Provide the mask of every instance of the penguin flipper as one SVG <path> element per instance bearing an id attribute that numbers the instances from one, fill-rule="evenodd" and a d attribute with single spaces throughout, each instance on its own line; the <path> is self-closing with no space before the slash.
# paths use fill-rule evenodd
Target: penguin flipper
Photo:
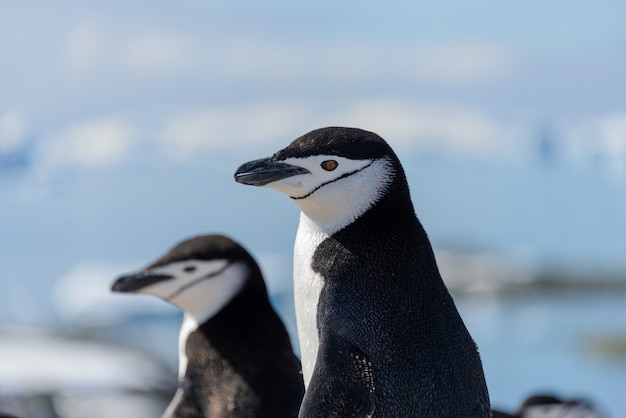
<path id="1" fill-rule="evenodd" d="M 316 363 L 322 367 L 316 367 L 304 397 L 298 418 L 339 417 L 367 418 L 372 416 L 376 408 L 375 399 L 375 377 L 371 361 L 358 347 L 350 346 L 332 350 L 333 356 L 326 356 L 326 360 Z"/>

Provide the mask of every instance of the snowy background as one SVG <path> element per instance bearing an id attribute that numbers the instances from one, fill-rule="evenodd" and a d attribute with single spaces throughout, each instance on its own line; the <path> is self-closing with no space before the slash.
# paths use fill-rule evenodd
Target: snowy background
<path id="1" fill-rule="evenodd" d="M 591 399 L 611 417 L 626 416 L 626 68 L 626 3 L 618 0 L 527 2 L 320 2 L 301 4 L 277 0 L 263 2 L 137 1 L 80 2 L 0 1 L 0 409 L 38 418 L 49 416 L 52 407 L 60 417 L 85 416 L 81 408 L 101 416 L 160 416 L 159 392 L 167 400 L 176 364 L 177 310 L 160 301 L 144 296 L 110 295 L 109 286 L 114 277 L 145 265 L 180 240 L 199 233 L 222 232 L 238 240 L 254 254 L 266 274 L 272 298 L 292 332 L 294 325 L 291 292 L 291 252 L 298 216 L 298 208 L 280 193 L 237 185 L 231 178 L 239 163 L 271 154 L 308 130 L 331 125 L 354 126 L 377 132 L 393 146 L 405 166 L 418 215 L 436 247 L 441 269 L 480 348 L 494 406 L 512 411 L 527 396 L 539 391 Z"/>

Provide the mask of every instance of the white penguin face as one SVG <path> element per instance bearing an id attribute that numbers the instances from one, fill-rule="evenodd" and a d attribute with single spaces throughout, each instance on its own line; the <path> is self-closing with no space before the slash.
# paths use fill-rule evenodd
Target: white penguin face
<path id="1" fill-rule="evenodd" d="M 144 273 L 150 275 L 162 275 L 171 276 L 171 279 L 163 280 L 136 290 L 137 292 L 155 295 L 177 306 L 195 318 L 198 323 L 204 322 L 221 310 L 239 291 L 243 285 L 247 274 L 245 264 L 220 259 L 207 261 L 190 259 L 153 268 Z"/>
<path id="2" fill-rule="evenodd" d="M 264 187 L 272 188 L 290 196 L 301 209 L 304 214 L 312 220 L 327 233 L 332 234 L 352 222 L 378 201 L 395 176 L 391 160 L 384 158 L 372 160 L 356 160 L 330 155 L 316 155 L 302 158 L 288 158 L 280 162 L 306 169 L 309 173 L 299 174 L 268 183 Z"/>

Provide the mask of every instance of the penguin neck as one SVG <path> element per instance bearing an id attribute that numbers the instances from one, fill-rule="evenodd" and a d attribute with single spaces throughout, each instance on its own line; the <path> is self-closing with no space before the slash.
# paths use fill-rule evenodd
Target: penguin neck
<path id="1" fill-rule="evenodd" d="M 198 331 L 202 324 L 210 320 L 218 312 L 216 311 L 224 306 L 214 307 L 216 306 L 211 306 L 204 309 L 188 309 L 184 310 L 184 315 L 179 334 L 178 348 L 179 356 L 179 363 L 178 378 L 182 381 L 186 373 L 189 361 L 186 351 L 186 346 L 191 334 L 194 332 Z"/>
<path id="2" fill-rule="evenodd" d="M 197 317 L 185 312 L 179 335 L 179 379 L 184 380 L 189 363 L 195 360 L 188 357 L 188 345 L 192 336 L 195 344 L 200 344 L 207 347 L 215 354 L 210 357 L 212 361 L 221 361 L 226 358 L 235 358 L 253 354 L 246 347 L 261 347 L 265 342 L 261 340 L 249 341 L 247 340 L 258 335 L 264 340 L 268 338 L 262 330 L 267 326 L 267 321 L 279 321 L 270 304 L 264 283 L 248 283 L 220 311 L 203 321 L 198 321 Z M 233 363 L 229 359 L 226 364 Z M 203 363 L 207 359 L 200 359 Z"/>
<path id="3" fill-rule="evenodd" d="M 404 257 L 413 257 L 418 253 L 423 263 L 424 271 L 437 270 L 433 252 L 427 235 L 415 213 L 406 179 L 401 169 L 395 179 L 389 186 L 383 196 L 364 213 L 353 222 L 332 234 L 333 239 L 350 251 L 354 251 L 358 254 L 362 251 L 368 251 L 368 247 L 386 248 L 390 251 L 394 251 Z M 439 272 L 434 272 L 436 276 Z"/>

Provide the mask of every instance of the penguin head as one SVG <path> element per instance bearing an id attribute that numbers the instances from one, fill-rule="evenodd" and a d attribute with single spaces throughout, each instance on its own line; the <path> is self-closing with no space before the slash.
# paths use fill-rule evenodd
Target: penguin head
<path id="1" fill-rule="evenodd" d="M 383 139 L 374 133 L 355 128 L 329 127 L 312 131 L 294 140 L 290 145 L 271 156 L 242 164 L 235 173 L 235 179 L 238 183 L 275 189 L 289 196 L 300 208 L 304 214 L 328 233 L 332 233 L 351 223 L 375 204 L 387 191 L 396 178 L 404 178 L 404 174 L 395 153 Z"/>
<path id="2" fill-rule="evenodd" d="M 122 276 L 113 282 L 112 292 L 153 294 L 175 305 L 202 322 L 207 320 L 218 312 L 245 287 L 257 288 L 265 293 L 265 286 L 256 263 L 245 249 L 229 238 L 222 235 L 203 235 L 186 240 L 175 246 L 159 259 L 138 272 Z"/>
<path id="3" fill-rule="evenodd" d="M 570 400 L 564 401 L 556 397 L 549 395 L 539 395 L 530 397 L 525 400 L 515 416 L 523 418 L 555 418 L 560 417 L 583 418 L 600 418 L 600 413 L 595 410 L 590 403 L 580 400 Z"/>

